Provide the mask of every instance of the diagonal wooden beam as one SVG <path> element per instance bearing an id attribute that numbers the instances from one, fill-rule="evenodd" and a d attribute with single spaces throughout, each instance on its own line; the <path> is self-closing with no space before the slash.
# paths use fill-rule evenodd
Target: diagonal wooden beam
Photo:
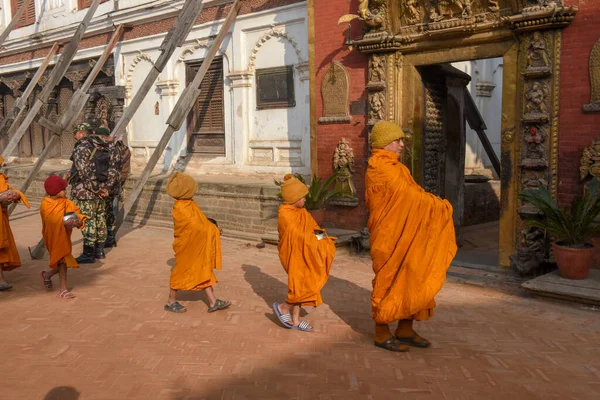
<path id="1" fill-rule="evenodd" d="M 33 91 L 36 85 L 43 75 L 52 59 L 57 52 L 59 47 L 58 43 L 55 43 L 50 50 L 44 59 L 23 93 L 17 100 L 14 105 L 12 112 L 10 111 L 0 124 L 0 137 L 4 136 L 12 125 L 14 121 L 20 119 L 26 108 L 25 107 L 27 100 Z"/>
<path id="2" fill-rule="evenodd" d="M 186 0 L 186 1 L 175 23 L 164 39 L 159 49 L 162 53 L 154 64 L 153 67 L 136 93 L 110 135 L 120 139 L 125 132 L 125 130 L 144 99 L 153 86 L 156 80 L 177 47 L 181 46 L 185 40 L 204 6 L 204 1 L 200 0 Z"/>
<path id="3" fill-rule="evenodd" d="M 0 47 L 2 44 L 6 39 L 8 37 L 14 26 L 17 22 L 29 4 L 30 3 L 35 0 L 25 0 L 21 6 L 17 11 L 13 17 L 10 22 L 0 36 Z"/>
<path id="4" fill-rule="evenodd" d="M 177 102 L 167 121 L 167 127 L 163 135 L 135 185 L 127 197 L 123 206 L 119 213 L 120 218 L 117 222 L 116 227 L 117 231 L 133 207 L 149 178 L 158 161 L 172 137 L 173 133 L 179 130 L 200 94 L 200 85 L 229 30 L 238 14 L 241 4 L 241 0 L 235 0 L 233 5 L 222 26 L 194 78 L 193 82 L 186 87 Z"/>
<path id="5" fill-rule="evenodd" d="M 67 44 L 58 61 L 54 67 L 45 86 L 23 121 L 17 127 L 16 119 L 9 130 L 9 136 L 16 125 L 16 131 L 3 151 L 2 155 L 5 159 L 13 152 L 40 110 L 50 96 L 51 93 L 63 77 L 71 63 L 77 51 L 77 48 L 99 4 L 99 0 L 93 0 L 91 5 L 84 18 L 78 27 L 71 41 Z"/>

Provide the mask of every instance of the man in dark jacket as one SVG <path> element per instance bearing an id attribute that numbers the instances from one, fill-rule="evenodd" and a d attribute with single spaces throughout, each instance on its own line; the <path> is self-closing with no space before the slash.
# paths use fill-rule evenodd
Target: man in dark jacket
<path id="1" fill-rule="evenodd" d="M 76 126 L 74 131 L 76 142 L 71 158 L 73 165 L 70 173 L 71 197 L 83 213 L 88 218 L 82 232 L 84 239 L 84 247 L 83 254 L 76 259 L 79 264 L 94 263 L 96 258 L 100 259 L 105 258 L 104 247 L 107 236 L 107 230 L 105 216 L 106 207 L 105 202 L 114 186 L 118 184 L 119 175 L 120 157 L 119 153 L 111 143 L 104 140 L 86 122 Z"/>

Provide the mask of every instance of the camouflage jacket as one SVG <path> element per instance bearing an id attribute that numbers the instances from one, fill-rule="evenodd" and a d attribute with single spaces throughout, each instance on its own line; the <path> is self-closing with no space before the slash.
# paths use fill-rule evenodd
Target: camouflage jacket
<path id="1" fill-rule="evenodd" d="M 115 144 L 105 141 L 101 137 L 94 135 L 90 135 L 78 141 L 75 145 L 71 158 L 73 165 L 71 169 L 70 183 L 71 187 L 71 199 L 85 200 L 100 199 L 98 192 L 102 189 L 107 189 L 110 196 L 121 196 L 120 174 L 121 168 L 121 155 Z M 96 166 L 92 157 L 93 148 L 108 150 L 110 155 L 108 170 L 108 180 L 105 182 L 98 182 L 96 175 Z"/>

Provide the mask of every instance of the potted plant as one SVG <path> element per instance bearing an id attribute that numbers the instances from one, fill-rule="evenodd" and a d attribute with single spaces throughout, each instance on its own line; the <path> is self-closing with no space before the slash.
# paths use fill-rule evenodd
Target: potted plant
<path id="1" fill-rule="evenodd" d="M 311 214 L 315 220 L 320 225 L 322 225 L 325 219 L 325 205 L 329 200 L 342 194 L 342 192 L 337 190 L 330 190 L 329 188 L 334 182 L 337 176 L 337 172 L 336 172 L 324 181 L 315 174 L 314 174 L 310 185 L 307 185 L 309 189 L 309 192 L 306 197 L 305 207 Z M 296 173 L 294 177 L 306 184 L 305 180 L 300 174 Z M 284 181 L 275 180 L 274 183 L 278 186 L 282 185 Z M 281 198 L 281 193 L 277 195 Z"/>
<path id="2" fill-rule="evenodd" d="M 519 194 L 519 198 L 528 203 L 542 213 L 543 217 L 530 216 L 526 218 L 529 225 L 543 230 L 554 239 L 553 248 L 554 256 L 561 276 L 568 279 L 585 279 L 588 275 L 594 255 L 594 246 L 589 243 L 591 239 L 600 233 L 600 225 L 594 221 L 600 213 L 600 180 L 595 178 L 588 184 L 583 196 L 574 199 L 570 207 L 560 209 L 546 188 L 528 189 Z"/>

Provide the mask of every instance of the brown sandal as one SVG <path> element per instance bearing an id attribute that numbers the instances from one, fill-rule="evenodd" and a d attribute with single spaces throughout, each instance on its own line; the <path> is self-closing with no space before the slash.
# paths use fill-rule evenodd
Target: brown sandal
<path id="1" fill-rule="evenodd" d="M 394 337 L 392 336 L 387 340 L 381 343 L 374 341 L 374 345 L 377 347 L 387 350 L 395 352 L 406 352 L 410 349 L 405 345 L 403 344 Z"/>
<path id="2" fill-rule="evenodd" d="M 419 336 L 417 333 L 416 333 L 411 336 L 406 338 L 396 337 L 397 340 L 402 343 L 408 345 L 421 348 L 427 348 L 431 346 L 431 342 L 428 340 Z"/>

